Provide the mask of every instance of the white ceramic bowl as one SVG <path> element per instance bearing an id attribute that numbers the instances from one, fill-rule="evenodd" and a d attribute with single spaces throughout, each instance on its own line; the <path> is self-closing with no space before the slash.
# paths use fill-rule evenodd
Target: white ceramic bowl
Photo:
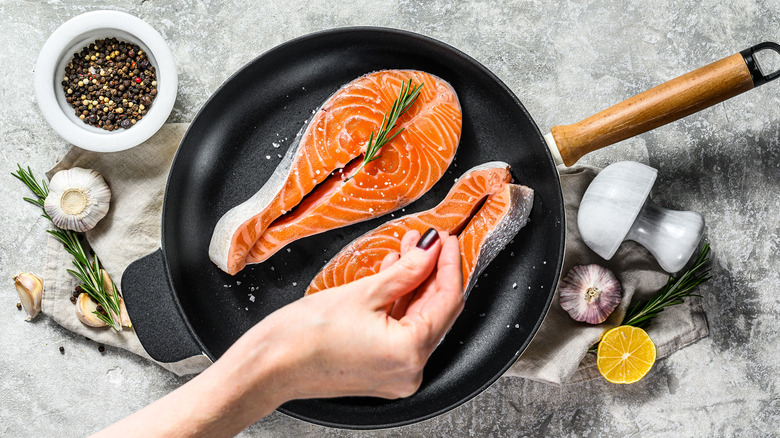
<path id="1" fill-rule="evenodd" d="M 114 152 L 134 147 L 151 137 L 167 120 L 175 101 L 178 84 L 177 72 L 171 51 L 159 33 L 147 23 L 132 15 L 116 11 L 93 11 L 72 18 L 56 29 L 43 46 L 35 66 L 34 79 L 35 92 L 38 105 L 46 121 L 62 138 L 79 147 L 98 152 Z M 75 111 L 66 101 L 66 96 L 61 85 L 67 63 L 84 47 L 96 40 L 110 37 L 136 44 L 147 54 L 150 62 L 155 67 L 158 93 L 143 118 L 130 128 L 107 131 L 84 123 L 75 115 Z"/>

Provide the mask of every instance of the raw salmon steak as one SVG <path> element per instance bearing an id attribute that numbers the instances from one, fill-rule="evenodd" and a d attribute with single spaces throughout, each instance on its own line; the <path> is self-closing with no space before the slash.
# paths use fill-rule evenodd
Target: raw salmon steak
<path id="1" fill-rule="evenodd" d="M 444 200 L 432 209 L 393 220 L 360 237 L 351 243 L 332 259 L 314 278 L 306 291 L 307 295 L 344 284 L 379 272 L 381 262 L 387 254 L 400 252 L 402 236 L 407 232 L 413 230 L 423 233 L 431 227 L 458 236 L 462 255 L 462 268 L 465 294 L 472 289 L 479 275 L 504 247 L 527 222 L 533 203 L 533 189 L 512 183 L 508 164 L 501 162 L 492 162 L 475 167 L 459 178 Z"/>
<path id="2" fill-rule="evenodd" d="M 460 140 L 462 117 L 459 101 L 453 88 L 444 80 L 424 72 L 409 70 L 386 70 L 365 75 L 347 84 L 326 100 L 298 136 L 275 171 L 258 192 L 246 201 L 228 211 L 217 223 L 210 242 L 209 256 L 218 267 L 231 274 L 239 272 L 246 264 L 262 262 L 291 242 L 301 238 L 370 219 L 404 207 L 424 194 L 439 180 L 453 159 Z M 346 180 L 360 165 L 371 133 L 378 134 L 385 114 L 389 112 L 404 83 L 411 79 L 413 86 L 424 84 L 416 102 L 398 120 L 396 126 L 405 130 L 380 149 L 378 158 Z"/>

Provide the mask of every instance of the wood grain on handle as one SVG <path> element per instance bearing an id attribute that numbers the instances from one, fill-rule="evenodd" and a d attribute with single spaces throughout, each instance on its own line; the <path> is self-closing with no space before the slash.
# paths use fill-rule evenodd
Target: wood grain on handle
<path id="1" fill-rule="evenodd" d="M 723 101 L 753 88 L 754 84 L 749 70 L 742 55 L 737 53 L 643 92 L 579 122 L 571 125 L 554 126 L 551 131 L 565 165 L 570 166 L 585 154 L 658 127 Z"/>

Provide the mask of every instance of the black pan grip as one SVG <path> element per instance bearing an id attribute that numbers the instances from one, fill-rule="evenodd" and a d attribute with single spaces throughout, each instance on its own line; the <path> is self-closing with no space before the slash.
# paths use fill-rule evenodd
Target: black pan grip
<path id="1" fill-rule="evenodd" d="M 182 317 L 174 298 L 168 279 L 162 249 L 158 250 L 130 264 L 123 274 L 121 285 L 122 294 L 135 331 L 143 347 L 154 360 L 165 363 L 171 363 L 202 354 L 202 350 L 191 334 Z"/>

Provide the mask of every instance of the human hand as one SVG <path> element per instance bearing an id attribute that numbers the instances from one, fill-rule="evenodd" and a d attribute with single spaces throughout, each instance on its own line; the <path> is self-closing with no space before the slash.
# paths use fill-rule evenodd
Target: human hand
<path id="1" fill-rule="evenodd" d="M 418 389 L 422 379 L 422 370 L 429 356 L 449 329 L 464 306 L 460 253 L 457 237 L 431 232 L 421 238 L 418 232 L 407 232 L 402 241 L 402 254 L 386 256 L 379 273 L 342 286 L 305 297 L 271 314 L 251 330 L 237 343 L 236 347 L 251 350 L 253 339 L 263 343 L 265 351 L 274 351 L 280 365 L 273 377 L 286 392 L 285 399 L 348 396 L 407 397 Z M 426 250 L 416 247 L 417 242 L 434 240 Z"/>
<path id="2" fill-rule="evenodd" d="M 183 386 L 143 409 L 94 435 L 115 438 L 129 436 L 161 437 L 232 436 L 285 402 L 296 398 L 351 396 L 404 397 L 413 394 L 421 383 L 423 365 L 464 307 L 460 253 L 457 237 L 433 231 L 420 237 L 418 232 L 409 232 L 403 237 L 401 254 L 386 256 L 379 273 L 342 286 L 305 297 L 274 312 L 241 337 L 214 365 Z"/>

